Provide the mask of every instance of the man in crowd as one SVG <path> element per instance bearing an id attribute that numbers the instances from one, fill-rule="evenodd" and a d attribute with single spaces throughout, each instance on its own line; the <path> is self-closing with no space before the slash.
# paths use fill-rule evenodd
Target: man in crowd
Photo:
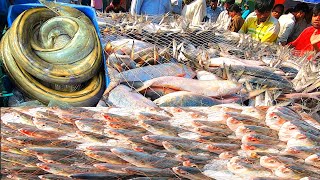
<path id="1" fill-rule="evenodd" d="M 296 40 L 288 44 L 292 47 L 294 47 L 295 50 L 299 50 L 301 53 L 301 55 L 305 53 L 305 52 L 312 51 L 319 52 L 320 46 L 320 5 L 319 3 L 313 8 L 313 12 L 312 21 L 311 19 L 312 26 L 309 27 L 304 30 Z"/>
<path id="2" fill-rule="evenodd" d="M 122 12 L 126 12 L 126 11 L 122 6 L 121 8 L 120 0 L 112 0 L 112 1 L 109 6 L 107 6 L 105 11 L 106 13 L 113 12 L 117 13 Z"/>
<path id="3" fill-rule="evenodd" d="M 300 3 L 302 4 L 298 4 L 293 10 L 292 8 L 292 13 L 296 13 L 294 12 L 299 10 L 298 9 L 304 9 L 302 13 L 300 10 L 300 15 L 297 16 L 297 18 L 295 18 L 295 24 L 292 31 L 287 40 L 288 43 L 294 41 L 301 33 L 301 32 L 309 26 L 311 25 L 306 21 L 306 14 L 308 14 L 308 11 L 306 11 L 307 9 L 310 10 L 308 4 L 306 3 Z M 299 5 L 299 8 L 298 7 Z"/>
<path id="4" fill-rule="evenodd" d="M 250 10 L 248 5 L 246 3 L 244 6 L 244 10 L 242 14 L 242 18 L 245 19 L 246 19 L 249 14 L 250 14 Z"/>
<path id="5" fill-rule="evenodd" d="M 245 21 L 239 32 L 240 33 L 251 34 L 252 38 L 258 41 L 265 42 L 271 42 L 269 43 L 275 42 L 278 36 L 280 30 L 280 26 L 278 20 L 271 16 L 271 11 L 273 7 L 275 1 L 273 0 L 256 0 L 255 7 L 255 15 L 249 16 Z"/>
<path id="6" fill-rule="evenodd" d="M 216 22 L 218 17 L 222 11 L 222 9 L 219 5 L 218 7 L 218 0 L 210 0 L 209 4 L 207 4 L 206 13 L 207 13 L 206 18 L 207 16 L 207 21 L 212 22 Z"/>
<path id="7" fill-rule="evenodd" d="M 220 24 L 218 27 L 220 29 L 227 30 L 229 25 L 231 21 L 231 17 L 229 16 L 228 11 L 231 5 L 233 5 L 235 2 L 235 0 L 226 0 L 224 4 L 224 11 L 221 12 L 216 22 Z"/>
<path id="8" fill-rule="evenodd" d="M 171 2 L 171 0 L 132 0 L 131 5 L 131 14 L 133 15 L 137 14 L 138 15 L 162 15 L 172 11 Z"/>
<path id="9" fill-rule="evenodd" d="M 301 4 L 297 4 L 293 10 L 293 11 L 294 12 L 283 15 L 279 18 L 280 27 L 280 31 L 279 33 L 277 42 L 281 44 L 282 45 L 286 45 L 289 37 L 293 31 L 295 24 L 296 21 L 299 20 L 304 19 L 305 15 L 309 10 L 309 8 L 307 4 L 305 3 L 299 3 Z"/>
<path id="10" fill-rule="evenodd" d="M 282 14 L 283 14 L 284 10 L 284 5 L 282 4 L 277 4 L 273 7 L 272 12 L 272 16 L 276 18 L 277 19 L 279 19 Z"/>
<path id="11" fill-rule="evenodd" d="M 229 30 L 233 32 L 238 32 L 241 28 L 244 22 L 244 21 L 241 16 L 241 9 L 238 5 L 234 4 L 230 6 L 229 10 L 229 14 L 232 19 L 231 18 L 231 22 L 228 28 L 228 30 Z"/>
<path id="12" fill-rule="evenodd" d="M 184 4 L 185 4 L 182 10 L 181 15 L 185 17 L 192 25 L 199 25 L 204 19 L 206 15 L 206 1 L 204 0 L 184 0 Z"/>

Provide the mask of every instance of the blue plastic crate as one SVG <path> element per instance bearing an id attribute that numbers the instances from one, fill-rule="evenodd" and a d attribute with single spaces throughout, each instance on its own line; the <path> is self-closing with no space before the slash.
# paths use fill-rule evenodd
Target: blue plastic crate
<path id="1" fill-rule="evenodd" d="M 23 11 L 33 8 L 40 7 L 45 7 L 41 4 L 37 3 L 30 3 L 26 4 L 19 4 L 10 6 L 9 9 L 7 19 L 9 27 L 11 27 L 13 22 Z M 95 11 L 92 7 L 79 5 L 71 4 L 63 4 L 77 9 L 79 10 L 89 17 L 93 24 L 98 34 L 100 41 L 100 45 L 101 43 L 101 39 L 100 30 L 96 19 L 96 15 Z M 102 52 L 101 51 L 104 64 L 105 78 L 106 84 L 106 88 L 107 88 L 110 82 L 110 79 L 109 79 L 107 67 L 105 63 L 106 61 L 105 54 Z"/>

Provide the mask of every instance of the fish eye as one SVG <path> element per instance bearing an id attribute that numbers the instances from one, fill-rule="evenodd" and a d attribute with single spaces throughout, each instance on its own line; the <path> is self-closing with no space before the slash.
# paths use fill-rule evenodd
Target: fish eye
<path id="1" fill-rule="evenodd" d="M 275 163 L 275 161 L 271 159 L 272 160 L 267 161 L 270 163 Z"/>
<path id="2" fill-rule="evenodd" d="M 289 130 L 295 130 L 297 128 L 293 127 L 289 127 Z"/>
<path id="3" fill-rule="evenodd" d="M 279 118 L 276 116 L 271 117 L 274 119 L 275 119 Z"/>

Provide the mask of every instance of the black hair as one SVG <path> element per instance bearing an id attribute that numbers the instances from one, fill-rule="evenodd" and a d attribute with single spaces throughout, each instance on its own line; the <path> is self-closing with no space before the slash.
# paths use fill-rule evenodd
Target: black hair
<path id="1" fill-rule="evenodd" d="M 255 10 L 256 10 L 261 13 L 264 13 L 272 10 L 273 6 L 275 2 L 275 0 L 256 0 L 255 3 Z"/>
<path id="2" fill-rule="evenodd" d="M 228 5 L 233 5 L 235 2 L 235 0 L 227 0 L 224 2 L 230 4 Z"/>
<path id="3" fill-rule="evenodd" d="M 218 2 L 218 0 L 210 0 L 210 2 Z"/>
<path id="4" fill-rule="evenodd" d="M 312 12 L 314 16 L 315 15 L 316 15 L 320 14 L 320 3 L 319 3 L 315 5 Z"/>
<path id="5" fill-rule="evenodd" d="M 231 5 L 228 11 L 230 12 L 234 12 L 239 13 L 241 12 L 241 8 L 236 4 L 232 4 L 234 5 Z"/>
<path id="6" fill-rule="evenodd" d="M 298 4 L 294 7 L 293 12 L 298 12 L 303 11 L 301 12 L 308 13 L 309 11 L 309 7 L 307 3 L 300 3 Z"/>
<path id="7" fill-rule="evenodd" d="M 272 11 L 278 7 L 282 8 L 281 9 L 281 14 L 283 14 L 284 10 L 284 5 L 282 4 L 277 4 L 273 7 Z"/>
<path id="8" fill-rule="evenodd" d="M 112 0 L 112 3 L 115 5 L 119 5 L 120 4 L 120 0 Z"/>
<path id="9" fill-rule="evenodd" d="M 292 13 L 293 12 L 293 8 L 289 8 L 283 13 L 285 14 Z"/>

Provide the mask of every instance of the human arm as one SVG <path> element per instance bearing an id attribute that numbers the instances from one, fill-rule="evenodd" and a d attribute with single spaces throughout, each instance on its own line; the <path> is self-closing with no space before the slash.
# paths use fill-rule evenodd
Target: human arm
<path id="1" fill-rule="evenodd" d="M 319 35 L 317 28 L 313 33 L 310 38 L 310 42 L 316 52 L 320 52 L 319 51 L 318 43 L 320 42 L 320 33 Z"/>

